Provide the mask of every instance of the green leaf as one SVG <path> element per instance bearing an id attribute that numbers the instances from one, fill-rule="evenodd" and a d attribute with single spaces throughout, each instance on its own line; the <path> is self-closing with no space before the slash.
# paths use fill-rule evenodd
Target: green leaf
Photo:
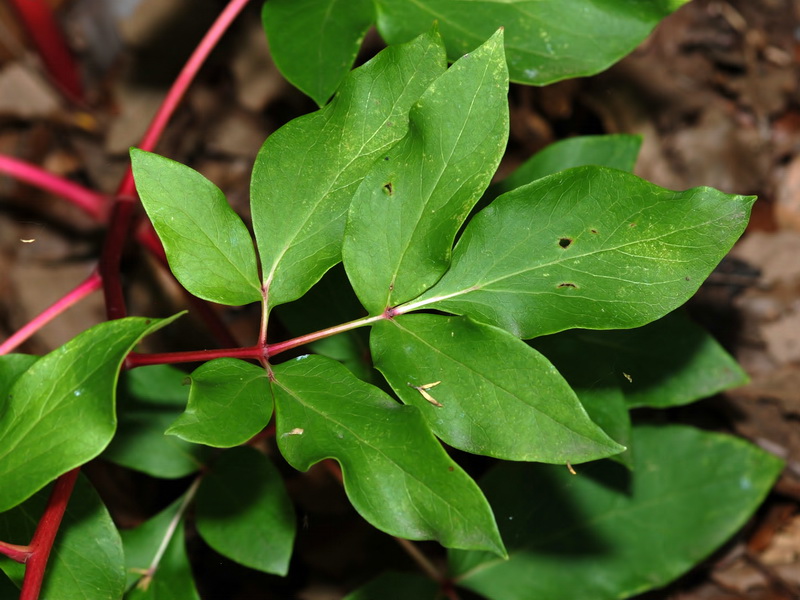
<path id="1" fill-rule="evenodd" d="M 128 575 L 126 600 L 200 600 L 186 553 L 184 541 L 184 526 L 183 517 L 177 517 L 187 499 L 184 495 L 157 515 L 134 529 L 121 532 L 125 555 L 125 562 Z M 155 572 L 144 578 L 150 567 L 155 565 Z M 153 565 L 154 560 L 162 549 L 164 543 L 163 553 Z"/>
<path id="2" fill-rule="evenodd" d="M 290 122 L 268 137 L 256 160 L 251 181 L 252 216 L 270 308 L 300 297 L 330 268 L 341 260 L 341 245 L 347 211 L 354 193 L 373 162 L 405 135 L 408 127 L 408 111 L 428 86 L 446 67 L 444 51 L 438 35 L 431 33 L 420 37 L 406 45 L 388 48 L 364 65 L 347 76 L 333 101 L 323 109 Z"/>
<path id="3" fill-rule="evenodd" d="M 534 597 L 552 600 L 572 600 L 579 598 L 598 600 L 622 599 L 668 583 L 709 555 L 745 523 L 764 498 L 783 467 L 780 460 L 739 439 L 680 426 L 640 427 L 634 429 L 634 472 L 629 472 L 608 461 L 583 466 L 574 477 L 566 469 L 543 465 L 504 463 L 491 470 L 482 482 L 509 545 L 509 561 L 500 561 L 486 553 L 451 551 L 451 562 L 458 584 L 494 600 L 527 600 Z"/>
<path id="4" fill-rule="evenodd" d="M 371 342 L 374 362 L 403 402 L 417 407 L 434 433 L 449 445 L 470 452 L 508 460 L 537 461 L 559 463 L 578 463 L 610 456 L 624 450 L 590 420 L 571 388 L 549 361 L 535 350 L 508 332 L 461 317 L 419 314 L 404 316 L 374 324 Z"/>
<path id="5" fill-rule="evenodd" d="M 204 458 L 204 448 L 164 433 L 170 424 L 182 413 L 187 401 L 188 389 L 184 384 L 186 373 L 169 365 L 154 365 L 138 368 L 124 374 L 120 388 L 121 395 L 118 405 L 119 425 L 114 438 L 102 454 L 103 458 L 119 465 L 161 478 L 180 478 L 202 469 Z"/>
<path id="6" fill-rule="evenodd" d="M 436 600 L 439 596 L 439 586 L 429 578 L 415 573 L 405 573 L 389 571 L 382 574 L 357 590 L 347 595 L 343 600 L 407 600 L 411 599 L 418 600 Z"/>
<path id="7" fill-rule="evenodd" d="M 508 76 L 503 53 L 501 29 L 483 45 L 457 62 L 434 82 L 410 110 L 410 129 L 402 140 L 375 163 L 357 191 L 350 208 L 343 247 L 345 268 L 359 298 L 370 314 L 379 314 L 388 307 L 416 297 L 439 279 L 449 265 L 453 239 L 472 207 L 489 184 L 505 149 L 508 133 Z"/>
<path id="8" fill-rule="evenodd" d="M 122 596 L 125 580 L 123 551 L 119 534 L 106 508 L 87 479 L 81 475 L 77 480 L 48 561 L 40 597 L 44 599 L 52 598 L 60 600 L 117 600 Z M 38 522 L 44 512 L 49 496 L 49 489 L 40 491 L 21 504 L 6 512 L 0 514 L 0 540 L 23 545 L 31 541 Z M 0 556 L 0 568 L 19 585 L 24 574 L 24 565 Z"/>
<path id="9" fill-rule="evenodd" d="M 0 420 L 4 417 L 9 392 L 15 381 L 29 368 L 39 359 L 39 357 L 25 354 L 9 354 L 0 356 Z"/>
<path id="10" fill-rule="evenodd" d="M 471 220 L 455 249 L 451 268 L 434 287 L 398 312 L 424 307 L 468 315 L 477 320 L 502 327 L 525 339 L 572 328 L 606 329 L 639 327 L 677 308 L 690 297 L 743 232 L 754 197 L 732 196 L 706 187 L 680 192 L 668 191 L 622 171 L 587 165 L 549 176 L 501 196 Z"/>
<path id="11" fill-rule="evenodd" d="M 121 362 L 141 338 L 171 322 L 175 317 L 160 320 L 130 317 L 96 325 L 37 361 L 16 380 L 7 398 L 6 409 L 0 421 L 0 510 L 6 510 L 22 502 L 55 478 L 97 456 L 107 446 L 116 429 L 115 390 Z"/>
<path id="12" fill-rule="evenodd" d="M 472 479 L 448 456 L 424 424 L 417 408 L 398 404 L 377 388 L 360 381 L 338 362 L 318 356 L 305 356 L 274 367 L 273 391 L 275 398 L 277 439 L 280 451 L 290 464 L 301 471 L 326 458 L 333 458 L 341 464 L 346 492 L 356 510 L 368 521 L 385 532 L 410 539 L 434 539 L 449 547 L 484 549 L 503 556 L 504 550 L 491 510 Z"/>
<path id="13" fill-rule="evenodd" d="M 641 137 L 636 135 L 616 134 L 573 137 L 553 143 L 534 155 L 509 176 L 491 187 L 489 191 L 495 197 L 549 175 L 571 168 L 590 165 L 602 166 L 632 172 L 642 143 Z"/>
<path id="14" fill-rule="evenodd" d="M 598 372 L 594 377 L 593 387 L 619 390 L 628 408 L 645 406 L 660 408 L 687 404 L 748 382 L 748 376 L 736 362 L 709 333 L 692 322 L 683 311 L 676 311 L 644 327 L 623 331 L 571 331 L 537 339 L 533 344 L 557 365 L 560 371 L 569 370 L 576 374 L 590 364 Z"/>
<path id="15" fill-rule="evenodd" d="M 579 399 L 591 419 L 595 423 L 612 439 L 628 449 L 624 452 L 610 458 L 632 469 L 632 451 L 630 439 L 631 421 L 625 397 L 605 355 L 601 352 L 594 353 L 587 350 L 587 346 L 581 338 L 583 333 L 596 333 L 577 330 L 537 338 L 529 343 L 543 354 L 566 380 Z"/>
<path id="16" fill-rule="evenodd" d="M 253 242 L 246 226 L 230 206 L 222 192 L 212 183 L 193 169 L 158 155 L 133 148 L 130 153 L 137 190 L 142 203 L 164 247 L 171 270 L 180 283 L 192 294 L 203 299 L 227 305 L 237 306 L 259 301 L 262 297 Z"/>
<path id="17" fill-rule="evenodd" d="M 243 565 L 269 573 L 283 575 L 287 573 L 295 536 L 296 520 L 293 507 L 284 487 L 281 476 L 268 458 L 252 448 L 240 447 L 224 452 L 203 479 L 197 495 L 196 508 L 196 525 L 201 536 L 217 552 Z"/>
<path id="18" fill-rule="evenodd" d="M 466 2 L 459 0 L 376 0 L 378 15 L 377 26 L 383 38 L 390 44 L 402 42 L 427 29 L 436 21 L 447 43 L 449 59 L 453 60 L 473 48 L 501 26 L 506 28 L 506 53 L 512 80 L 521 83 L 544 85 L 564 79 L 594 74 L 605 69 L 632 51 L 662 19 L 688 0 L 524 0 L 486 0 L 479 2 Z"/>
<path id="19" fill-rule="evenodd" d="M 309 96 L 320 106 L 325 104 L 352 66 L 364 36 L 374 20 L 374 8 L 371 0 L 271 0 L 264 4 L 262 13 L 263 25 L 269 39 L 271 55 L 284 77 Z"/>
<path id="20" fill-rule="evenodd" d="M 226 448 L 244 443 L 264 428 L 270 420 L 272 413 L 272 402 L 265 370 L 261 367 L 234 358 L 221 358 L 204 363 L 192 373 L 188 405 L 185 412 L 165 431 L 169 435 L 174 435 L 191 442 Z"/>

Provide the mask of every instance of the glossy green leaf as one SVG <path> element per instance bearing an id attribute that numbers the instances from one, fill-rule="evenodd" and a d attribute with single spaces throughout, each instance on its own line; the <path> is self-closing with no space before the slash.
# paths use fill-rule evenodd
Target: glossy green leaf
<path id="1" fill-rule="evenodd" d="M 535 340 L 534 344 L 561 369 L 567 369 L 576 373 L 590 364 L 603 373 L 602 382 L 597 375 L 594 386 L 619 390 L 628 408 L 647 406 L 656 408 L 683 405 L 712 395 L 721 391 L 747 383 L 748 376 L 736 362 L 709 333 L 691 321 L 683 311 L 676 311 L 644 327 L 622 331 L 577 331 L 565 332 Z"/>
<path id="2" fill-rule="evenodd" d="M 553 143 L 534 155 L 519 167 L 509 176 L 491 187 L 489 191 L 495 197 L 539 179 L 570 168 L 589 165 L 602 166 L 632 172 L 642 143 L 641 137 L 636 135 L 617 134 L 613 135 L 597 135 L 573 137 Z"/>
<path id="3" fill-rule="evenodd" d="M 174 435 L 188 441 L 216 447 L 231 447 L 244 443 L 264 428 L 270 420 L 272 413 L 272 400 L 264 368 L 234 358 L 221 358 L 204 363 L 192 373 L 188 405 L 185 412 L 165 431 L 169 435 Z"/>
<path id="4" fill-rule="evenodd" d="M 356 510 L 371 523 L 385 532 L 410 539 L 435 539 L 447 547 L 481 548 L 503 556 L 504 551 L 491 510 L 472 479 L 448 456 L 427 428 L 417 408 L 398 404 L 379 389 L 360 381 L 338 362 L 318 356 L 305 356 L 274 367 L 273 391 L 275 396 L 277 439 L 281 453 L 292 466 L 303 471 L 325 458 L 333 458 L 341 464 L 346 492 Z"/>
<path id="5" fill-rule="evenodd" d="M 242 305 L 262 300 L 261 290 L 253 241 L 245 225 L 228 203 L 222 192 L 201 174 L 186 166 L 155 154 L 132 148 L 131 158 L 136 187 L 144 207 L 164 247 L 171 270 L 180 283 L 192 294 L 203 299 L 227 305 Z"/>
<path id="6" fill-rule="evenodd" d="M 486 553 L 453 551 L 450 557 L 457 583 L 494 600 L 527 600 L 531 598 L 612 600 L 628 597 L 669 582 L 709 555 L 746 522 L 770 489 L 783 466 L 780 460 L 741 440 L 681 426 L 634 428 L 634 470 L 630 472 L 608 461 L 581 466 L 576 477 L 565 469 L 546 465 L 504 463 L 493 469 L 482 481 L 509 546 L 509 561 L 501 561 Z"/>
<path id="7" fill-rule="evenodd" d="M 195 445 L 173 436 L 165 435 L 165 431 L 174 420 L 179 417 L 186 405 L 189 389 L 185 383 L 186 373 L 169 365 L 155 365 L 138 368 L 124 374 L 121 382 L 118 409 L 119 426 L 112 441 L 102 454 L 103 458 L 122 466 L 162 478 L 180 478 L 202 469 L 204 459 L 202 446 Z"/>
<path id="8" fill-rule="evenodd" d="M 20 503 L 60 475 L 99 455 L 110 441 L 116 429 L 115 390 L 120 366 L 125 357 L 142 337 L 162 327 L 174 319 L 150 319 L 130 317 L 96 325 L 37 361 L 16 380 L 8 395 L 5 411 L 0 420 L 0 510 L 6 510 Z"/>
<path id="9" fill-rule="evenodd" d="M 374 8 L 372 0 L 271 0 L 264 4 L 262 15 L 264 28 L 269 39 L 271 56 L 286 79 L 313 99 L 320 106 L 324 105 L 337 88 L 352 66 L 364 36 L 374 20 Z"/>
<path id="10" fill-rule="evenodd" d="M 287 573 L 295 536 L 296 520 L 292 504 L 285 490 L 281 476 L 268 458 L 252 448 L 241 447 L 229 450 L 220 456 L 202 482 L 198 492 L 196 504 L 196 526 L 203 539 L 219 553 L 243 565 L 269 573 L 283 575 Z"/>
<path id="11" fill-rule="evenodd" d="M 706 187 L 680 192 L 667 191 L 625 172 L 587 165 L 540 179 L 500 197 L 471 220 L 455 249 L 451 268 L 436 285 L 400 312 L 423 307 L 468 315 L 477 320 L 502 327 L 525 339 L 572 328 L 605 329 L 638 327 L 667 314 L 688 300 L 744 230 L 754 198 L 725 194 Z"/>
<path id="12" fill-rule="evenodd" d="M 375 365 L 385 376 L 403 402 L 417 407 L 434 433 L 449 445 L 470 452 L 503 459 L 573 464 L 610 456 L 624 450 L 590 420 L 572 389 L 549 361 L 535 350 L 508 332 L 461 317 L 419 314 L 402 316 L 390 321 L 381 321 L 373 326 L 371 345 Z"/>
<path id="13" fill-rule="evenodd" d="M 201 600 L 196 589 L 184 542 L 184 523 L 182 517 L 177 516 L 186 501 L 185 496 L 180 498 L 157 515 L 134 529 L 121 532 L 125 555 L 125 562 L 128 576 L 126 600 Z M 147 574 L 152 567 L 154 572 Z M 163 549 L 163 555 L 158 555 Z"/>
<path id="14" fill-rule="evenodd" d="M 347 595 L 344 600 L 435 600 L 439 597 L 439 585 L 428 577 L 415 573 L 394 572 L 390 571 L 382 574 L 357 590 Z"/>
<path id="15" fill-rule="evenodd" d="M 290 122 L 268 138 L 256 159 L 251 182 L 251 199 L 253 222 L 270 307 L 299 298 L 330 268 L 341 260 L 341 245 L 347 211 L 354 193 L 373 162 L 405 135 L 408 127 L 408 111 L 433 80 L 446 69 L 443 47 L 438 35 L 431 33 L 420 37 L 406 45 L 387 48 L 370 61 L 347 76 L 333 101 L 323 109 Z"/>
<path id="16" fill-rule="evenodd" d="M 79 476 L 67 507 L 47 565 L 40 598 L 64 600 L 117 600 L 122 596 L 125 581 L 123 549 L 119 534 L 108 512 L 96 492 L 85 477 Z M 6 512 L 0 514 L 0 540 L 18 544 L 28 544 L 46 507 L 50 489 L 40 491 L 21 504 Z M 0 556 L 0 568 L 20 585 L 24 574 L 24 566 Z"/>
<path id="17" fill-rule="evenodd" d="M 0 420 L 3 419 L 9 391 L 18 378 L 39 359 L 39 357 L 25 354 L 9 354 L 0 356 Z"/>
<path id="18" fill-rule="evenodd" d="M 505 149 L 508 133 L 508 76 L 504 58 L 502 29 L 480 47 L 457 62 L 434 82 L 410 110 L 410 129 L 403 139 L 374 164 L 355 194 L 349 212 L 343 249 L 344 264 L 357 295 L 370 314 L 379 314 L 388 307 L 416 297 L 439 279 L 449 265 L 452 244 L 456 234 L 472 207 L 489 184 Z"/>
<path id="19" fill-rule="evenodd" d="M 377 26 L 384 39 L 391 44 L 405 41 L 437 23 L 447 43 L 449 59 L 454 60 L 476 46 L 500 26 L 506 27 L 506 53 L 512 80 L 521 83 L 543 85 L 564 79 L 594 74 L 603 70 L 632 51 L 662 19 L 689 0 L 486 0 L 479 2 L 465 2 L 461 0 L 375 0 L 378 13 Z"/>

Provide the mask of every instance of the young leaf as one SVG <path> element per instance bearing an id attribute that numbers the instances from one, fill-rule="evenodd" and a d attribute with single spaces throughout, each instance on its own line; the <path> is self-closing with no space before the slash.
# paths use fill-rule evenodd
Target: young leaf
<path id="1" fill-rule="evenodd" d="M 190 168 L 161 156 L 133 148 L 131 152 L 132 168 L 141 202 L 162 242 L 171 270 L 180 283 L 191 293 L 200 298 L 222 304 L 237 306 L 259 301 L 262 297 L 253 242 L 245 225 L 228 203 L 222 192 L 202 175 Z"/>
<path id="2" fill-rule="evenodd" d="M 196 525 L 201 536 L 216 551 L 243 565 L 269 573 L 283 575 L 287 573 L 295 536 L 296 520 L 293 507 L 277 470 L 266 456 L 251 448 L 241 447 L 228 450 L 214 463 L 209 473 L 203 478 L 196 500 Z"/>
<path id="3" fill-rule="evenodd" d="M 571 328 L 604 329 L 639 327 L 677 308 L 690 297 L 743 232 L 754 197 L 727 195 L 707 187 L 680 192 L 668 191 L 622 171 L 587 165 L 550 176 L 501 196 L 473 218 L 456 246 L 451 268 L 434 287 L 398 312 L 427 307 L 470 316 L 477 320 L 505 328 L 521 338 L 530 338 Z"/>
<path id="4" fill-rule="evenodd" d="M 374 20 L 374 8 L 372 0 L 271 0 L 264 4 L 262 12 L 263 25 L 269 39 L 271 55 L 283 75 L 296 87 L 308 95 L 320 106 L 325 104 L 352 66 L 364 36 Z"/>
<path id="5" fill-rule="evenodd" d="M 268 289 L 268 305 L 273 307 L 300 297 L 330 268 L 341 260 L 341 244 L 347 210 L 354 193 L 372 163 L 407 132 L 408 111 L 431 82 L 446 69 L 446 63 L 442 43 L 437 34 L 430 33 L 402 46 L 387 48 L 366 64 L 348 75 L 333 101 L 323 109 L 290 122 L 269 137 L 259 153 L 254 166 L 251 185 L 252 214 L 265 285 Z"/>
<path id="6" fill-rule="evenodd" d="M 180 478 L 197 471 L 204 465 L 204 448 L 164 433 L 168 426 L 180 415 L 186 404 L 189 389 L 183 384 L 187 374 L 169 365 L 151 365 L 126 372 L 122 378 L 117 412 L 119 421 L 116 433 L 101 457 L 116 464 L 160 478 Z"/>
<path id="7" fill-rule="evenodd" d="M 116 428 L 115 391 L 120 365 L 126 356 L 141 338 L 171 322 L 175 317 L 160 320 L 130 317 L 96 325 L 37 361 L 18 378 L 11 388 L 0 424 L 0 510 L 6 510 L 22 502 L 55 478 L 97 456 L 110 441 Z"/>
<path id="8" fill-rule="evenodd" d="M 407 600 L 411 599 L 418 600 L 435 600 L 439 597 L 439 586 L 429 578 L 417 573 L 405 573 L 389 571 L 382 574 L 357 590 L 347 595 L 343 600 Z"/>
<path id="9" fill-rule="evenodd" d="M 191 442 L 225 448 L 244 443 L 264 428 L 270 420 L 272 412 L 272 402 L 265 370 L 261 367 L 237 359 L 221 358 L 204 363 L 192 373 L 188 405 L 185 412 L 166 430 L 166 434 L 176 436 Z"/>
<path id="10" fill-rule="evenodd" d="M 274 367 L 273 391 L 275 398 L 277 440 L 281 453 L 292 466 L 303 471 L 324 458 L 333 458 L 341 464 L 346 492 L 356 510 L 368 521 L 387 533 L 412 539 L 434 539 L 449 547 L 482 549 L 504 556 L 505 552 L 490 509 L 474 482 L 445 452 L 424 424 L 417 408 L 398 404 L 379 389 L 360 381 L 338 362 L 318 356 L 305 356 Z"/>
<path id="11" fill-rule="evenodd" d="M 124 547 L 128 578 L 128 592 L 125 596 L 125 600 L 165 600 L 170 599 L 201 600 L 196 589 L 184 542 L 184 523 L 182 518 L 174 522 L 179 509 L 185 498 L 180 498 L 159 514 L 138 527 L 121 533 Z M 163 555 L 158 555 L 163 547 Z M 148 573 L 152 566 L 154 571 Z"/>
<path id="12" fill-rule="evenodd" d="M 432 84 L 410 111 L 410 127 L 405 137 L 374 164 L 357 191 L 350 208 L 343 247 L 345 268 L 359 298 L 370 314 L 378 314 L 388 307 L 416 297 L 438 280 L 448 267 L 453 239 L 470 210 L 490 182 L 505 148 L 508 132 L 508 77 L 500 30 L 479 48 L 459 60 Z"/>
<path id="13" fill-rule="evenodd" d="M 94 489 L 82 474 L 77 481 L 48 561 L 40 597 L 64 600 L 117 600 L 122 596 L 125 581 L 123 552 L 120 537 L 108 512 Z M 49 490 L 41 490 L 23 503 L 6 512 L 0 514 L 0 539 L 9 543 L 28 544 L 45 509 L 49 496 Z M 0 568 L 19 584 L 24 574 L 24 566 L 2 556 L 0 560 Z"/>
<path id="14" fill-rule="evenodd" d="M 510 546 L 510 560 L 501 561 L 485 553 L 452 551 L 449 558 L 458 584 L 494 600 L 526 600 L 533 598 L 568 600 L 579 598 L 606 600 L 626 598 L 670 582 L 715 550 L 742 525 L 762 501 L 782 469 L 780 460 L 741 440 L 681 426 L 634 428 L 634 469 L 631 473 L 608 461 L 583 466 L 574 477 L 566 469 L 543 465 L 503 463 L 481 480 Z M 562 568 L 566 557 L 570 569 Z"/>
<path id="15" fill-rule="evenodd" d="M 464 318 L 422 314 L 404 316 L 374 324 L 371 342 L 374 362 L 403 402 L 417 407 L 434 433 L 449 445 L 470 452 L 503 459 L 575 464 L 610 456 L 624 450 L 591 421 L 566 381 L 541 354 L 508 332 Z"/>
<path id="16" fill-rule="evenodd" d="M 507 57 L 512 80 L 521 83 L 543 85 L 569 78 L 594 74 L 603 70 L 633 50 L 661 20 L 688 0 L 648 0 L 644 2 L 632 2 L 628 0 L 607 0 L 603 2 L 584 0 L 487 0 L 480 2 L 465 2 L 461 0 L 375 0 L 378 14 L 377 26 L 383 38 L 391 44 L 405 41 L 437 22 L 448 44 L 448 56 L 453 60 L 478 44 L 502 25 L 506 28 Z"/>

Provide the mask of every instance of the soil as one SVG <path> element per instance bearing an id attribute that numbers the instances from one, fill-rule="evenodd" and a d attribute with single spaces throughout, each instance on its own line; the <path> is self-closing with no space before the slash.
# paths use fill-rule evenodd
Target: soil
<path id="1" fill-rule="evenodd" d="M 753 380 L 746 386 L 689 407 L 669 411 L 669 419 L 735 433 L 784 458 L 788 466 L 765 503 L 742 532 L 704 563 L 666 589 L 643 594 L 641 600 L 787 600 L 800 598 L 800 211 L 800 0 L 694 0 L 666 19 L 634 53 L 603 74 L 540 88 L 511 86 L 512 136 L 500 174 L 506 174 L 537 150 L 560 138 L 591 133 L 637 133 L 644 139 L 636 173 L 666 188 L 681 189 L 702 185 L 759 197 L 748 231 L 687 307 L 696 320 L 705 325 L 743 365 Z M 87 99 L 81 103 L 68 102 L 54 87 L 4 4 L 0 9 L 0 151 L 112 195 L 126 167 L 128 147 L 137 143 L 181 64 L 223 5 L 221 0 L 152 0 L 112 3 L 79 0 L 56 3 L 83 71 Z M 253 159 L 263 140 L 280 125 L 316 107 L 283 80 L 270 60 L 255 4 L 244 13 L 203 71 L 167 130 L 157 151 L 199 169 L 225 191 L 235 208 L 247 217 L 248 182 Z M 190 532 L 190 547 L 206 597 L 337 599 L 386 565 L 411 570 L 414 564 L 390 538 L 378 535 L 353 513 L 337 481 L 322 467 L 302 477 L 287 471 L 288 483 L 306 524 L 289 579 L 260 575 L 220 558 Z M 0 336 L 2 340 L 83 280 L 96 264 L 103 233 L 88 217 L 59 199 L 0 176 Z M 130 527 L 145 518 L 141 506 L 154 510 L 176 494 L 181 482 L 167 486 L 99 464 L 88 470 L 118 522 Z M 169 315 L 185 303 L 179 290 L 134 248 L 125 260 L 132 314 Z M 20 350 L 40 355 L 105 318 L 101 296 L 95 293 L 36 334 Z M 224 315 L 243 344 L 252 342 L 253 313 L 243 309 Z M 190 318 L 172 342 L 195 349 L 211 341 Z M 360 62 L 382 46 L 374 32 L 368 35 Z M 443 557 L 435 544 L 419 545 L 437 561 Z M 132 504 L 131 496 L 150 502 Z"/>

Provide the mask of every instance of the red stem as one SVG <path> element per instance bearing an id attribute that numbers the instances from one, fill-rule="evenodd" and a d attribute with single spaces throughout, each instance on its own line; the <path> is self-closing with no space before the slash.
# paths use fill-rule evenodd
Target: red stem
<path id="1" fill-rule="evenodd" d="M 50 76 L 64 93 L 71 99 L 79 102 L 83 100 L 83 92 L 79 77 L 78 70 L 66 41 L 49 5 L 45 0 L 11 0 L 29 36 L 35 45 L 44 64 Z"/>
<path id="2" fill-rule="evenodd" d="M 0 541 L 0 554 L 4 555 L 19 563 L 26 563 L 31 554 L 30 546 L 21 546 Z"/>
<path id="3" fill-rule="evenodd" d="M 264 349 L 258 346 L 224 349 L 202 350 L 178 352 L 146 354 L 130 353 L 126 360 L 125 366 L 129 369 L 142 366 L 158 364 L 172 364 L 194 362 L 202 362 L 222 357 L 261 360 L 264 356 Z"/>
<path id="4" fill-rule="evenodd" d="M 93 271 L 83 282 L 34 318 L 3 342 L 0 346 L 0 356 L 12 351 L 29 338 L 36 332 L 56 317 L 87 296 L 101 287 L 102 283 L 100 275 L 97 271 Z"/>
<path id="5" fill-rule="evenodd" d="M 108 201 L 107 197 L 61 177 L 48 172 L 32 164 L 4 155 L 0 154 L 0 171 L 14 178 L 61 197 L 82 210 L 97 221 L 103 221 L 107 215 L 108 209 Z"/>
<path id="6" fill-rule="evenodd" d="M 45 511 L 40 519 L 30 545 L 31 554 L 26 563 L 25 574 L 19 600 L 37 600 L 38 598 L 45 572 L 46 565 L 70 497 L 80 470 L 76 468 L 66 473 L 58 478 L 52 491 Z"/>
<path id="7" fill-rule="evenodd" d="M 151 151 L 155 148 L 166 126 L 200 68 L 232 22 L 244 8 L 249 0 L 231 0 L 201 41 L 176 79 L 160 107 L 139 145 L 141 149 Z M 130 167 L 126 173 L 120 185 L 119 191 L 123 194 L 133 194 L 135 187 Z"/>
<path id="8" fill-rule="evenodd" d="M 118 196 L 113 204 L 109 226 L 100 258 L 99 271 L 103 281 L 103 288 L 108 319 L 112 320 L 125 317 L 127 313 L 120 273 L 121 259 L 125 243 L 132 224 L 136 199 L 131 196 Z"/>

